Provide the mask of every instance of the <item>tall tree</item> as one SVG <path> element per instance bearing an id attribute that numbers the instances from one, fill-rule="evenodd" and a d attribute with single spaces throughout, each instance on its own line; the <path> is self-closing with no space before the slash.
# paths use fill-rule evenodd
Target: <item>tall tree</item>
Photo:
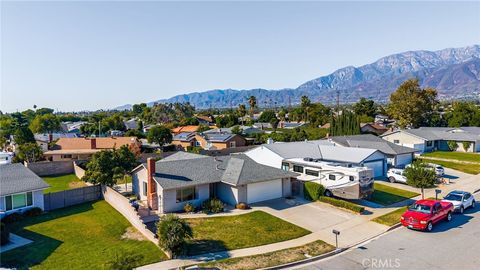
<path id="1" fill-rule="evenodd" d="M 171 142 L 172 140 L 172 135 L 170 129 L 164 126 L 159 125 L 153 127 L 148 131 L 147 135 L 147 139 L 149 143 L 155 143 L 159 145 L 160 146 L 162 146 Z"/>
<path id="2" fill-rule="evenodd" d="M 398 120 L 398 125 L 402 128 L 411 127 L 415 128 L 427 123 L 434 110 L 435 105 L 438 103 L 437 99 L 437 91 L 432 88 L 427 88 L 423 89 L 420 87 L 418 79 L 410 79 L 401 84 L 399 88 L 390 96 L 390 103 L 388 107 L 388 111 L 391 116 Z"/>
<path id="3" fill-rule="evenodd" d="M 311 100 L 305 95 L 301 97 L 301 108 L 303 113 L 302 115 L 302 119 L 303 121 L 307 121 L 308 117 L 308 111 L 311 105 Z"/>
<path id="4" fill-rule="evenodd" d="M 247 114 L 246 107 L 244 104 L 239 104 L 237 111 L 238 115 L 238 116 L 242 118 L 242 121 L 241 122 L 243 126 L 243 122 L 244 118 L 246 115 Z"/>
<path id="5" fill-rule="evenodd" d="M 467 102 L 457 101 L 452 104 L 452 108 L 450 112 L 446 113 L 446 117 L 448 120 L 448 126 L 452 127 L 473 126 L 480 126 L 480 109 L 475 104 L 471 102 Z"/>
<path id="6" fill-rule="evenodd" d="M 353 105 L 353 109 L 356 115 L 363 116 L 374 117 L 376 112 L 376 108 L 375 104 L 373 100 L 362 97 L 358 102 Z"/>
<path id="7" fill-rule="evenodd" d="M 34 141 L 33 143 L 29 142 L 30 143 L 26 143 L 19 145 L 17 154 L 16 154 L 14 162 L 21 162 L 25 161 L 29 163 L 39 161 L 42 157 L 42 151 L 39 145 L 37 145 Z"/>
<path id="8" fill-rule="evenodd" d="M 343 110 L 339 115 L 335 116 L 332 115 L 330 122 L 330 131 L 329 129 L 330 136 L 334 136 L 353 135 L 360 134 L 360 119 L 357 115 L 350 111 Z"/>
<path id="9" fill-rule="evenodd" d="M 53 114 L 41 114 L 36 116 L 30 124 L 30 129 L 35 133 L 49 133 L 53 132 L 58 131 L 61 129 L 60 120 Z"/>
<path id="10" fill-rule="evenodd" d="M 257 105 L 257 101 L 255 96 L 251 96 L 248 98 L 248 102 L 250 106 L 250 116 L 253 117 L 254 111 Z"/>
<path id="11" fill-rule="evenodd" d="M 414 161 L 412 165 L 406 168 L 404 172 L 405 176 L 407 179 L 407 184 L 421 189 L 422 199 L 424 198 L 424 189 L 434 186 L 436 178 L 436 174 L 434 170 L 428 167 L 428 165 L 420 161 Z"/>

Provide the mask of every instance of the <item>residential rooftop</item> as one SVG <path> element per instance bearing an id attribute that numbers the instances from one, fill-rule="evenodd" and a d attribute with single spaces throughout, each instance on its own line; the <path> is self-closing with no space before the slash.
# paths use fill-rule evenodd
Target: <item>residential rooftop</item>
<path id="1" fill-rule="evenodd" d="M 20 163 L 15 163 L 11 164 L 0 165 L 0 196 L 4 196 L 19 193 L 31 191 L 44 189 L 50 187 L 45 181 L 30 170 Z"/>

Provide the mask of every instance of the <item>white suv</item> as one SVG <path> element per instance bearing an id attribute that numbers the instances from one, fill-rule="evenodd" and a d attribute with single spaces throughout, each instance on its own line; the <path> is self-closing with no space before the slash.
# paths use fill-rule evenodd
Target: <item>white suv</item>
<path id="1" fill-rule="evenodd" d="M 404 169 L 392 168 L 387 171 L 387 175 L 388 179 L 391 183 L 398 182 L 403 183 L 407 183 L 407 180 L 405 176 L 404 175 Z"/>

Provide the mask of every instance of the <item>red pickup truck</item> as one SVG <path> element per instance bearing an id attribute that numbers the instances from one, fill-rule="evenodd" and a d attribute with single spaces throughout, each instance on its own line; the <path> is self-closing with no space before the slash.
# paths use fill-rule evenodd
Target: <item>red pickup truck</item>
<path id="1" fill-rule="evenodd" d="M 432 231 L 433 225 L 445 219 L 445 220 L 450 221 L 452 218 L 452 214 L 454 211 L 454 207 L 452 203 L 425 199 L 427 200 L 418 200 L 411 206 L 407 210 L 401 217 L 401 223 L 402 225 L 411 229 L 417 229 L 421 230 Z"/>

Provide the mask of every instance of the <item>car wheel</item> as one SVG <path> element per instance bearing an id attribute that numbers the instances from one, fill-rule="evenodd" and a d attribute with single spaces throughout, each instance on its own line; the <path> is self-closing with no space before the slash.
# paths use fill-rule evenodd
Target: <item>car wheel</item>
<path id="1" fill-rule="evenodd" d="M 451 212 L 448 212 L 446 219 L 447 221 L 448 222 L 452 220 L 452 216 Z"/>
<path id="2" fill-rule="evenodd" d="M 326 190 L 324 194 L 325 194 L 326 197 L 332 197 L 333 195 L 331 191 L 330 190 Z"/>
<path id="3" fill-rule="evenodd" d="M 464 208 L 462 205 L 460 208 L 460 213 L 463 214 L 464 212 Z"/>
<path id="4" fill-rule="evenodd" d="M 471 206 L 473 208 L 475 208 L 475 200 L 473 200 Z"/>
<path id="5" fill-rule="evenodd" d="M 393 177 L 389 177 L 389 181 L 392 183 L 396 182 L 395 181 L 395 178 Z"/>
<path id="6" fill-rule="evenodd" d="M 432 222 L 429 222 L 427 225 L 426 229 L 429 233 L 430 232 L 433 230 L 433 226 Z"/>

